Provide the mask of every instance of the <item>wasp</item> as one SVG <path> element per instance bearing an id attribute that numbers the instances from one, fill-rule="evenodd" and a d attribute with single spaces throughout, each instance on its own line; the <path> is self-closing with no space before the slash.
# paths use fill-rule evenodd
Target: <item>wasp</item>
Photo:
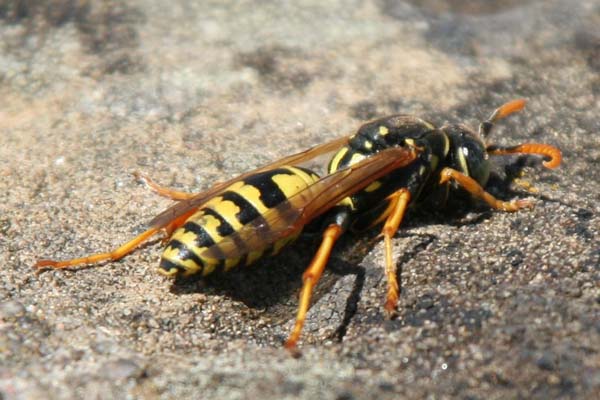
<path id="1" fill-rule="evenodd" d="M 160 186 L 144 175 L 138 175 L 152 190 L 178 202 L 151 220 L 146 231 L 112 251 L 64 261 L 39 260 L 35 267 L 58 269 L 121 259 L 152 236 L 164 231 L 168 240 L 157 271 L 169 277 L 188 276 L 198 274 L 205 276 L 217 270 L 227 271 L 237 266 L 249 265 L 262 257 L 274 255 L 297 238 L 309 222 L 321 224 L 322 240 L 311 262 L 303 274 L 296 322 L 285 344 L 286 348 L 294 350 L 299 340 L 314 288 L 322 275 L 336 241 L 345 233 L 351 231 L 360 232 L 381 224 L 385 250 L 384 272 L 388 282 L 384 308 L 387 314 L 392 317 L 396 311 L 399 295 L 396 266 L 392 257 L 392 240 L 409 206 L 424 204 L 426 199 L 441 198 L 445 200 L 461 191 L 488 204 L 492 209 L 510 212 L 533 206 L 533 201 L 523 199 L 501 202 L 484 189 L 490 173 L 490 156 L 513 154 L 532 154 L 545 157 L 544 167 L 555 168 L 561 164 L 561 150 L 548 144 L 528 143 L 505 147 L 486 144 L 485 140 L 498 120 L 523 109 L 526 101 L 520 99 L 505 103 L 480 124 L 478 132 L 463 124 L 447 124 L 440 127 L 413 115 L 393 115 L 366 123 L 354 133 L 284 158 L 214 186 L 201 193 L 185 193 Z M 300 165 L 328 152 L 333 153 L 323 178 Z"/>

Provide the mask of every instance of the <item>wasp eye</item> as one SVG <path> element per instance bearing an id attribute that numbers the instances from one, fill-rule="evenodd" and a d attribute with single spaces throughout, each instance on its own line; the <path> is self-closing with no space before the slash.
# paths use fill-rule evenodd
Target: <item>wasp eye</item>
<path id="1" fill-rule="evenodd" d="M 478 182 L 483 185 L 487 182 L 489 175 L 489 167 L 488 156 L 482 143 L 474 138 L 465 138 L 466 140 L 461 144 L 460 149 L 461 154 L 459 157 L 461 166 L 463 170 L 462 172 L 474 179 Z"/>

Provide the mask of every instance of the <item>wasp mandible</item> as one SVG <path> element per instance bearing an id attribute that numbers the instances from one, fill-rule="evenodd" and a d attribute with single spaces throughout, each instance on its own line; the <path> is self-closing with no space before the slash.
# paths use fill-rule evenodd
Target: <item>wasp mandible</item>
<path id="1" fill-rule="evenodd" d="M 535 154 L 549 158 L 542 164 L 548 168 L 557 168 L 561 162 L 560 149 L 547 144 L 529 143 L 507 147 L 486 145 L 485 140 L 498 120 L 523 109 L 525 101 L 520 99 L 506 103 L 494 111 L 488 119 L 481 123 L 477 132 L 462 124 L 448 124 L 438 128 L 430 122 L 411 115 L 395 115 L 375 120 L 362 125 L 355 134 L 339 138 L 277 161 L 219 184 L 201 193 L 185 193 L 160 186 L 145 176 L 138 175 L 152 190 L 178 202 L 151 220 L 148 230 L 112 251 L 64 261 L 39 260 L 34 267 L 56 269 L 119 260 L 155 234 L 165 231 L 168 242 L 161 258 L 159 273 L 171 277 L 199 274 L 205 276 L 217 270 L 227 271 L 236 266 L 248 265 L 263 257 L 273 255 L 297 238 L 308 223 L 319 222 L 323 230 L 321 243 L 304 275 L 295 325 L 285 344 L 288 349 L 295 349 L 300 336 L 313 291 L 327 263 L 335 243 L 347 231 L 361 231 L 382 224 L 381 234 L 384 238 L 387 291 L 384 307 L 388 315 L 395 314 L 399 295 L 396 266 L 392 257 L 392 238 L 397 231 L 408 207 L 440 195 L 447 197 L 459 190 L 485 202 L 493 209 L 511 212 L 534 205 L 530 200 L 500 201 L 484 190 L 490 171 L 489 157 L 510 154 Z M 325 176 L 321 177 L 300 165 L 321 155 L 334 152 Z"/>

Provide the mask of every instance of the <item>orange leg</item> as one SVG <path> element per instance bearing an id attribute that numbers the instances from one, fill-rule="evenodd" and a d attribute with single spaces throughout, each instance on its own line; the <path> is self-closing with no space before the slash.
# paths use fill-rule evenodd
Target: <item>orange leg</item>
<path id="1" fill-rule="evenodd" d="M 141 181 L 147 185 L 151 190 L 160 195 L 167 198 L 178 201 L 190 199 L 197 194 L 183 192 L 170 189 L 159 185 L 146 175 L 137 171 L 133 173 L 135 178 Z"/>
<path id="2" fill-rule="evenodd" d="M 382 230 L 385 242 L 385 252 L 386 258 L 385 271 L 388 286 L 386 300 L 384 307 L 387 314 L 390 318 L 395 315 L 399 296 L 399 287 L 397 279 L 397 267 L 393 259 L 392 252 L 392 239 L 397 231 L 402 220 L 411 198 L 410 192 L 404 188 L 391 195 L 390 199 L 393 203 L 392 211 L 387 218 Z"/>
<path id="3" fill-rule="evenodd" d="M 108 260 L 111 261 L 115 261 L 120 259 L 134 250 L 138 246 L 159 231 L 161 229 L 153 228 L 142 233 L 133 239 L 110 252 L 101 253 L 85 257 L 62 261 L 56 261 L 44 259 L 37 261 L 34 267 L 40 269 L 50 268 L 55 269 L 61 269 L 80 265 L 97 263 Z"/>
<path id="4" fill-rule="evenodd" d="M 470 193 L 475 197 L 484 201 L 492 208 L 509 212 L 513 212 L 523 208 L 533 208 L 533 202 L 525 199 L 514 200 L 509 202 L 499 200 L 484 190 L 484 188 L 480 186 L 478 182 L 454 169 L 448 168 L 444 168 L 441 172 L 440 185 L 452 180 L 457 183 L 461 187 Z"/>
<path id="5" fill-rule="evenodd" d="M 551 145 L 534 143 L 527 143 L 519 145 L 508 147 L 490 146 L 486 149 L 487 153 L 491 155 L 523 154 L 535 154 L 545 156 L 551 159 L 543 162 L 543 165 L 548 168 L 553 169 L 560 165 L 562 158 L 561 151 L 557 148 Z"/>
<path id="6" fill-rule="evenodd" d="M 165 245 L 169 242 L 174 231 L 185 224 L 192 214 L 193 214 L 198 210 L 194 208 L 188 212 L 183 214 L 166 225 L 163 229 L 165 233 L 162 239 L 162 244 Z"/>
<path id="7" fill-rule="evenodd" d="M 320 278 L 329 258 L 334 244 L 344 231 L 339 225 L 330 224 L 323 234 L 323 239 L 321 244 L 311 263 L 305 271 L 303 275 L 303 285 L 301 290 L 298 310 L 295 325 L 285 344 L 286 348 L 294 352 L 302 330 L 307 312 L 310 306 L 310 302 L 313 290 Z"/>

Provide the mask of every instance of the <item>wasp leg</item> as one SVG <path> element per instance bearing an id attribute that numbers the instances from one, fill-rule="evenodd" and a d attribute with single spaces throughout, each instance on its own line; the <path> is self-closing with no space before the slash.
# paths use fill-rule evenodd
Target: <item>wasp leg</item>
<path id="1" fill-rule="evenodd" d="M 387 218 L 382 230 L 385 242 L 385 255 L 386 257 L 385 272 L 387 279 L 387 292 L 386 301 L 384 306 L 387 316 L 390 318 L 396 314 L 399 295 L 399 287 L 397 279 L 397 267 L 393 259 L 392 252 L 392 238 L 396 233 L 403 218 L 411 198 L 410 192 L 404 188 L 392 194 L 389 198 L 392 202 L 392 210 Z"/>
<path id="2" fill-rule="evenodd" d="M 303 285 L 301 290 L 298 310 L 295 325 L 285 344 L 286 348 L 294 352 L 303 327 L 307 311 L 308 311 L 313 290 L 319 279 L 326 265 L 332 250 L 334 244 L 343 232 L 343 228 L 339 225 L 335 224 L 330 224 L 323 234 L 323 239 L 319 248 L 313 259 L 303 275 Z"/>
<path id="3" fill-rule="evenodd" d="M 562 158 L 561 151 L 557 148 L 551 145 L 534 143 L 528 143 L 519 145 L 507 147 L 493 146 L 488 146 L 486 150 L 488 154 L 493 155 L 522 154 L 533 154 L 545 156 L 551 158 L 547 161 L 543 161 L 543 165 L 548 168 L 553 169 L 560 165 Z"/>
<path id="4" fill-rule="evenodd" d="M 448 168 L 444 168 L 441 172 L 440 184 L 444 184 L 451 180 L 452 180 L 475 197 L 484 201 L 491 207 L 495 209 L 509 212 L 513 212 L 523 208 L 533 208 L 533 202 L 525 199 L 514 200 L 509 202 L 502 201 L 497 199 L 481 187 L 478 182 L 454 169 Z"/>
<path id="5" fill-rule="evenodd" d="M 140 172 L 136 171 L 133 174 L 135 178 L 141 181 L 149 187 L 153 191 L 159 195 L 174 200 L 178 201 L 185 200 L 189 199 L 197 195 L 193 193 L 188 193 L 174 190 L 162 186 L 158 184 L 146 175 Z"/>
<path id="6" fill-rule="evenodd" d="M 188 212 L 178 217 L 170 222 L 162 228 L 165 234 L 161 240 L 161 245 L 165 245 L 169 242 L 174 231 L 180 227 L 184 225 L 191 216 L 193 214 L 198 210 L 193 209 Z"/>
<path id="7" fill-rule="evenodd" d="M 138 246 L 161 229 L 156 228 L 152 228 L 140 234 L 133 239 L 110 252 L 100 253 L 85 257 L 61 261 L 56 261 L 44 259 L 37 261 L 34 267 L 38 269 L 50 268 L 55 269 L 60 269 L 87 264 L 92 264 L 108 260 L 115 261 L 120 259 L 134 250 Z"/>
<path id="8" fill-rule="evenodd" d="M 174 231 L 179 228 L 185 224 L 189 218 L 196 210 L 192 210 L 192 212 L 189 212 L 177 218 L 169 223 L 163 227 L 164 235 L 161 240 L 161 245 L 165 245 L 169 242 Z"/>

